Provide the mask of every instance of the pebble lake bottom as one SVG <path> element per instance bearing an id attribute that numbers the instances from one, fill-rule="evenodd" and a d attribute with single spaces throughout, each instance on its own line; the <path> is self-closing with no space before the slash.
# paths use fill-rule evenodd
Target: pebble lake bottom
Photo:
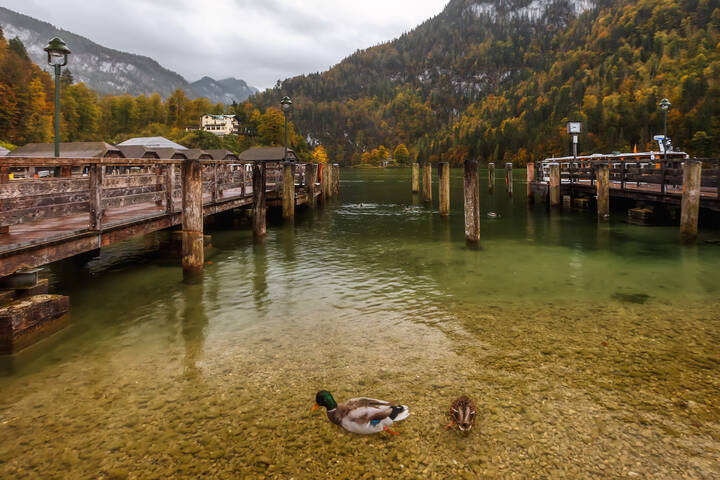
<path id="1" fill-rule="evenodd" d="M 181 269 L 161 259 L 153 236 L 108 248 L 83 267 L 76 261 L 61 262 L 48 268 L 53 289 L 71 297 L 71 327 L 6 363 L 0 379 L 0 479 L 167 479 L 171 478 L 286 479 L 614 478 L 720 479 L 720 246 L 706 241 L 720 239 L 720 228 L 703 225 L 697 246 L 681 247 L 677 226 L 647 227 L 626 224 L 624 212 L 614 211 L 611 223 L 599 226 L 592 212 L 549 212 L 541 202 L 528 207 L 522 181 L 515 184 L 515 197 L 507 199 L 500 174 L 494 196 L 481 187 L 482 238 L 479 250 L 468 249 L 464 241 L 461 171 L 452 170 L 451 217 L 443 220 L 437 213 L 437 189 L 432 210 L 410 194 L 410 170 L 346 170 L 342 171 L 341 196 L 316 211 L 299 210 L 294 226 L 271 220 L 265 243 L 253 243 L 250 226 L 209 228 L 214 249 L 201 284 L 183 284 Z M 310 413 L 317 390 L 328 388 L 339 402 L 360 395 L 407 403 L 412 415 L 394 427 L 401 435 L 357 436 L 330 424 L 323 412 Z M 451 400 L 464 393 L 474 398 L 479 416 L 472 432 L 445 431 Z"/>

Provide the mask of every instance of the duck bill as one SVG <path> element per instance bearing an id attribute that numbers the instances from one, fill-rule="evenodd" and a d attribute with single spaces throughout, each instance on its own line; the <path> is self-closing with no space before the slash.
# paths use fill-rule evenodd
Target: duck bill
<path id="1" fill-rule="evenodd" d="M 319 407 L 320 409 L 320 406 L 316 403 L 312 406 L 311 412 L 315 412 Z"/>

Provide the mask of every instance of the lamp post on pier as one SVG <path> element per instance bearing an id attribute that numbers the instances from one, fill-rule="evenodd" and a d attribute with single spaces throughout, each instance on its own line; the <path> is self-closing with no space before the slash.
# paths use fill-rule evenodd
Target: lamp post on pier
<path id="1" fill-rule="evenodd" d="M 47 53 L 48 57 L 48 64 L 54 67 L 55 79 L 55 107 L 54 118 L 55 140 L 55 157 L 60 157 L 60 81 L 61 67 L 67 65 L 68 56 L 71 52 L 65 43 L 60 38 L 54 37 L 44 49 Z"/>
<path id="2" fill-rule="evenodd" d="M 670 101 L 666 98 L 663 98 L 659 105 L 660 109 L 664 112 L 664 127 L 663 144 L 664 160 L 667 161 L 667 151 L 668 147 L 667 136 L 667 114 L 671 105 Z"/>
<path id="3" fill-rule="evenodd" d="M 281 99 L 281 106 L 284 113 L 285 127 L 284 157 L 283 158 L 286 163 L 288 160 L 288 115 L 292 107 L 292 102 L 290 97 L 286 96 Z"/>

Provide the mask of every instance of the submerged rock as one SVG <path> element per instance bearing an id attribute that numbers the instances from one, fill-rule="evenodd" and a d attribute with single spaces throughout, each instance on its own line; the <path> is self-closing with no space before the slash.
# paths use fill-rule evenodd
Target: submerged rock
<path id="1" fill-rule="evenodd" d="M 617 292 L 612 295 L 612 299 L 625 303 L 642 304 L 646 303 L 651 297 L 649 295 L 642 293 L 627 293 Z"/>

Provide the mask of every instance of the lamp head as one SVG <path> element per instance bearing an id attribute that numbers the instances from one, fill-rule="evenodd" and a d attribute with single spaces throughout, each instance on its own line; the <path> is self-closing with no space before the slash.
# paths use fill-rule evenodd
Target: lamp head
<path id="1" fill-rule="evenodd" d="M 63 40 L 55 36 L 44 49 L 48 55 L 48 63 L 54 66 L 58 65 L 63 66 L 67 65 L 68 55 L 72 53 Z"/>
<path id="2" fill-rule="evenodd" d="M 283 111 L 287 111 L 291 109 L 292 107 L 292 100 L 287 96 L 286 96 L 281 99 L 281 106 L 283 110 Z"/>
<path id="3" fill-rule="evenodd" d="M 670 109 L 671 105 L 670 101 L 666 98 L 663 98 L 660 103 L 659 105 L 660 109 L 666 112 Z"/>

